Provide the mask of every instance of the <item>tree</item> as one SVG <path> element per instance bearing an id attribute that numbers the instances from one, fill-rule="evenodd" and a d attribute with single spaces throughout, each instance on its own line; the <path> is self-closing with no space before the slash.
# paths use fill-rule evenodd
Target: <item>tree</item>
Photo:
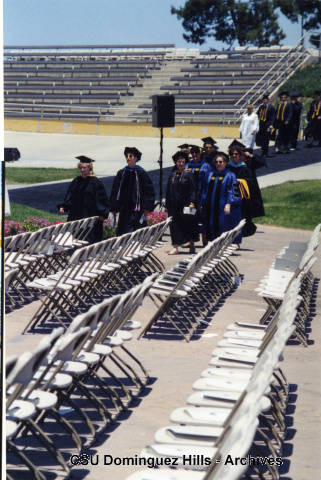
<path id="1" fill-rule="evenodd" d="M 264 46 L 277 45 L 285 38 L 284 32 L 280 28 L 278 24 L 278 17 L 275 11 L 273 0 L 251 0 L 247 1 L 227 0 L 187 0 L 184 6 L 178 9 L 171 7 L 171 13 L 176 15 L 178 19 L 181 19 L 183 27 L 187 33 L 183 34 L 184 39 L 189 42 L 202 44 L 207 37 L 213 37 L 215 40 L 227 43 L 230 49 L 236 40 L 242 46 L 250 44 L 260 47 Z"/>
<path id="2" fill-rule="evenodd" d="M 321 24 L 321 0 L 275 0 L 275 7 L 280 9 L 283 15 L 284 15 L 293 23 L 298 23 L 300 20 L 301 26 L 301 35 L 303 35 L 305 29 L 307 31 L 314 29 L 319 28 Z"/>

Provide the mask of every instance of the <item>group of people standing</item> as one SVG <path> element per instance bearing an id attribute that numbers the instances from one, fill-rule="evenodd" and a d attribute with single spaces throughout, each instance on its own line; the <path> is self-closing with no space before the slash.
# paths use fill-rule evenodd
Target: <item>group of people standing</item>
<path id="1" fill-rule="evenodd" d="M 202 149 L 195 145 L 181 145 L 181 151 L 177 152 L 172 156 L 175 166 L 168 180 L 166 195 L 166 208 L 172 219 L 170 229 L 173 248 L 167 253 L 171 255 L 177 254 L 180 244 L 190 248 L 190 254 L 195 252 L 194 242 L 198 240 L 201 232 L 203 245 L 219 236 L 224 232 L 233 229 L 243 218 L 247 221 L 242 231 L 235 240 L 236 244 L 241 245 L 242 236 L 249 236 L 255 234 L 256 227 L 251 219 L 264 215 L 263 203 L 255 172 L 257 168 L 263 166 L 264 162 L 253 154 L 252 150 L 236 139 L 229 146 L 229 154 L 220 151 L 215 140 L 210 137 L 202 138 L 204 144 Z"/>
<path id="2" fill-rule="evenodd" d="M 180 245 L 189 246 L 191 254 L 195 252 L 194 242 L 198 241 L 201 232 L 203 245 L 217 237 L 223 232 L 232 229 L 243 218 L 247 219 L 242 236 L 252 235 L 256 228 L 251 219 L 264 215 L 263 204 L 255 173 L 256 169 L 263 165 L 262 161 L 255 156 L 252 151 L 235 139 L 228 148 L 230 157 L 219 149 L 215 140 L 209 136 L 203 139 L 203 147 L 185 144 L 172 157 L 175 165 L 169 177 L 167 185 L 165 207 L 172 219 L 170 230 L 173 248 L 167 253 L 176 254 Z M 143 154 L 135 147 L 126 147 L 124 151 L 126 166 L 118 171 L 114 179 L 110 195 L 107 196 L 103 183 L 93 173 L 93 160 L 85 156 L 75 157 L 79 160 L 78 167 L 80 174 L 69 185 L 64 200 L 58 207 L 61 214 L 68 213 L 68 221 L 98 216 L 95 227 L 88 235 L 87 240 L 92 243 L 102 240 L 103 234 L 103 222 L 112 212 L 114 219 L 119 213 L 116 234 L 121 235 L 145 226 L 147 214 L 155 209 L 155 197 L 153 183 L 145 170 L 137 164 Z M 240 245 L 242 234 L 235 241 Z"/>
<path id="3" fill-rule="evenodd" d="M 77 166 L 81 174 L 70 183 L 63 202 L 57 206 L 61 214 L 68 213 L 67 221 L 71 221 L 89 217 L 98 216 L 98 219 L 94 227 L 88 235 L 87 240 L 91 243 L 101 241 L 103 237 L 103 221 L 108 218 L 110 210 L 115 218 L 119 213 L 116 234 L 120 235 L 130 232 L 147 225 L 146 217 L 149 212 L 154 210 L 155 199 L 153 183 L 144 169 L 137 164 L 143 154 L 135 147 L 125 147 L 124 154 L 127 165 L 118 171 L 113 183 L 111 193 L 108 199 L 103 183 L 93 173 L 93 160 L 85 156 L 76 157 L 79 161 Z"/>
<path id="4" fill-rule="evenodd" d="M 247 112 L 243 115 L 240 130 L 240 135 L 244 144 L 248 148 L 254 148 L 254 144 L 261 147 L 262 151 L 261 155 L 264 159 L 269 157 L 269 144 L 270 140 L 275 140 L 274 154 L 287 154 L 291 150 L 296 150 L 297 146 L 302 114 L 302 104 L 298 99 L 300 95 L 297 91 L 289 92 L 283 90 L 280 94 L 280 100 L 276 108 L 271 103 L 268 95 L 264 95 L 261 104 L 255 114 L 253 105 L 248 105 Z M 316 90 L 307 115 L 307 120 L 308 124 L 305 130 L 305 135 L 307 142 L 307 147 L 317 146 L 321 147 L 321 102 L 320 91 Z"/>

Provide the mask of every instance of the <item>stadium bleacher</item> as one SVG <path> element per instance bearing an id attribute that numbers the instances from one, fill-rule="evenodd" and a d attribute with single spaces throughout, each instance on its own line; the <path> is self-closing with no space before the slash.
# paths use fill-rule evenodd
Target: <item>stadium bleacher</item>
<path id="1" fill-rule="evenodd" d="M 186 123 L 214 123 L 223 119 L 229 123 L 237 120 L 244 103 L 248 100 L 255 103 L 251 97 L 251 92 L 261 93 L 266 87 L 271 93 L 296 68 L 305 60 L 308 53 L 302 50 L 302 46 L 248 49 L 239 47 L 229 51 L 208 51 L 199 53 L 198 49 L 187 49 L 175 48 L 172 44 L 148 45 L 64 46 L 27 46 L 5 46 L 4 59 L 4 93 L 5 117 L 67 118 L 79 118 L 150 123 L 152 109 L 151 98 L 152 94 L 171 94 L 175 95 L 176 121 Z"/>

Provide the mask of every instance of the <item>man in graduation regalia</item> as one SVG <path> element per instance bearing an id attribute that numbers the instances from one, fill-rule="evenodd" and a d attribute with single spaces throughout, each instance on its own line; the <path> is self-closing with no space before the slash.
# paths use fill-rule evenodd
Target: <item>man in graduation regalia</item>
<path id="1" fill-rule="evenodd" d="M 314 93 L 314 100 L 311 104 L 307 115 L 308 125 L 306 130 L 306 134 L 308 142 L 307 146 L 311 146 L 314 144 L 317 146 L 321 147 L 321 91 L 317 89 Z"/>
<path id="2" fill-rule="evenodd" d="M 79 160 L 78 167 L 81 175 L 76 177 L 71 183 L 68 188 L 63 202 L 57 206 L 61 214 L 68 213 L 67 221 L 72 221 L 95 216 L 100 217 L 93 228 L 85 238 L 90 243 L 94 243 L 102 240 L 103 236 L 103 220 L 108 217 L 109 211 L 109 203 L 103 183 L 93 173 L 93 160 L 85 156 L 75 157 Z"/>
<path id="3" fill-rule="evenodd" d="M 124 154 L 127 162 L 127 166 L 118 171 L 114 180 L 110 197 L 111 210 L 115 216 L 119 211 L 119 218 L 116 232 L 118 236 L 138 229 L 146 225 L 146 216 L 148 212 L 153 211 L 155 199 L 154 190 L 152 182 L 145 170 L 136 164 L 140 159 L 142 154 L 136 147 L 125 147 Z"/>
<path id="4" fill-rule="evenodd" d="M 298 139 L 301 120 L 302 107 L 302 103 L 297 98 L 301 95 L 296 91 L 290 92 L 290 96 L 292 108 L 292 117 L 290 125 L 290 150 L 297 150 L 297 143 Z"/>
<path id="5" fill-rule="evenodd" d="M 245 146 L 247 148 L 253 149 L 255 141 L 256 135 L 259 129 L 259 123 L 257 114 L 253 112 L 254 108 L 253 105 L 247 105 L 247 112 L 243 114 L 241 124 L 239 129 L 240 133 L 240 137 L 242 140 L 242 142 Z"/>
<path id="6" fill-rule="evenodd" d="M 259 130 L 256 137 L 256 144 L 262 148 L 261 157 L 269 157 L 269 143 L 271 131 L 273 127 L 274 120 L 275 114 L 275 108 L 270 102 L 269 96 L 267 94 L 263 96 L 262 103 L 259 107 L 257 114 L 259 121 Z"/>
<path id="7" fill-rule="evenodd" d="M 284 91 L 280 93 L 280 101 L 277 107 L 273 127 L 277 132 L 275 144 L 275 154 L 279 153 L 281 154 L 285 153 L 289 153 L 290 129 L 290 123 L 292 118 L 292 114 L 293 110 L 290 102 L 288 102 L 288 92 Z"/>

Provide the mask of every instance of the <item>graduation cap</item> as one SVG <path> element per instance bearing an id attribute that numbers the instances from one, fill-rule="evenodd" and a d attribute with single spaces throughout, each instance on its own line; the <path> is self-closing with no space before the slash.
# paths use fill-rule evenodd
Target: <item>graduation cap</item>
<path id="1" fill-rule="evenodd" d="M 214 146 L 214 144 L 218 143 L 211 137 L 206 137 L 201 139 L 202 140 L 204 144 L 210 144 Z"/>
<path id="2" fill-rule="evenodd" d="M 230 151 L 232 148 L 236 148 L 244 150 L 245 149 L 245 145 L 243 144 L 239 141 L 235 139 L 234 139 L 231 144 L 230 144 L 228 148 L 229 148 Z"/>
<path id="3" fill-rule="evenodd" d="M 179 145 L 178 148 L 180 148 L 182 150 L 187 150 L 187 149 L 189 150 L 191 146 L 191 145 L 184 143 L 186 144 Z"/>
<path id="4" fill-rule="evenodd" d="M 268 94 L 264 94 L 262 98 L 262 100 L 266 100 L 265 99 L 269 100 L 269 95 Z"/>
<path id="5" fill-rule="evenodd" d="M 190 149 L 190 153 L 200 153 L 201 151 L 200 147 L 196 145 L 192 145 Z"/>
<path id="6" fill-rule="evenodd" d="M 290 97 L 292 98 L 296 98 L 300 96 L 300 93 L 297 91 L 291 91 L 290 93 Z"/>
<path id="7" fill-rule="evenodd" d="M 92 159 L 86 156 L 82 155 L 75 157 L 77 159 L 82 163 L 89 164 L 94 162 L 95 160 Z"/>
<path id="8" fill-rule="evenodd" d="M 319 97 L 321 95 L 321 91 L 319 90 L 315 90 L 314 95 L 318 95 Z"/>
<path id="9" fill-rule="evenodd" d="M 279 98 L 280 97 L 284 95 L 287 96 L 289 95 L 289 92 L 284 90 L 285 91 L 281 91 L 279 94 Z"/>
<path id="10" fill-rule="evenodd" d="M 175 164 L 179 158 L 184 158 L 186 163 L 189 161 L 189 157 L 187 153 L 186 152 L 178 151 L 180 152 L 176 152 L 172 157 L 172 158 L 174 162 Z"/>
<path id="11" fill-rule="evenodd" d="M 137 159 L 138 162 L 141 158 L 142 154 L 136 147 L 125 147 L 124 152 L 125 157 L 129 154 L 130 154 L 134 155 Z"/>

